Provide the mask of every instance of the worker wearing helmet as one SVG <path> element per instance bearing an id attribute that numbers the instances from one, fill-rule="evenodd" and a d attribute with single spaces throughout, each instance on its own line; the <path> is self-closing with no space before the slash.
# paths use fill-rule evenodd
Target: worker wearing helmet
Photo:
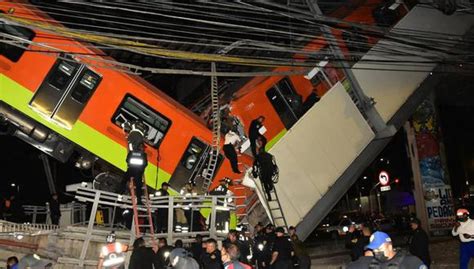
<path id="1" fill-rule="evenodd" d="M 99 260 L 98 268 L 124 268 L 125 257 L 125 253 L 128 249 L 127 245 L 116 242 L 116 235 L 114 231 L 107 235 L 106 240 L 106 245 L 102 247 Z"/>
<path id="2" fill-rule="evenodd" d="M 454 227 L 452 231 L 452 236 L 458 236 L 461 242 L 460 253 L 460 269 L 467 269 L 470 260 L 474 255 L 474 221 L 469 218 L 469 211 L 464 208 L 459 208 L 456 213 L 456 222 Z"/>

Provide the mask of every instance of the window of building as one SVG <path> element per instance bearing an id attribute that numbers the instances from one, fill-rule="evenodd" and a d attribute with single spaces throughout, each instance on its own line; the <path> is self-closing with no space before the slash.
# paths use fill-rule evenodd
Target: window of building
<path id="1" fill-rule="evenodd" d="M 146 135 L 145 142 L 151 146 L 157 148 L 163 139 L 169 129 L 172 122 L 163 115 L 140 101 L 131 95 L 126 95 L 124 99 L 112 117 L 112 122 L 118 126 L 121 127 L 123 123 L 128 122 L 142 121 L 146 125 L 148 126 L 148 131 Z"/>

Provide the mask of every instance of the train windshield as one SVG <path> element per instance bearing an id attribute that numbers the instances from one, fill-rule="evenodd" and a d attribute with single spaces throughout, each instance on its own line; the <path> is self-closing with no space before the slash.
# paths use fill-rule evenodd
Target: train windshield
<path id="1" fill-rule="evenodd" d="M 151 146 L 157 149 L 166 134 L 171 124 L 171 121 L 163 115 L 141 102 L 137 99 L 130 95 L 127 95 L 122 102 L 113 116 L 112 122 L 118 126 L 121 127 L 123 123 L 130 122 L 141 121 L 148 126 L 148 133 L 147 131 L 145 142 Z"/>
<path id="2" fill-rule="evenodd" d="M 10 25 L 0 21 L 0 33 L 3 34 L 5 39 L 13 43 L 0 43 L 0 55 L 2 55 L 11 61 L 16 62 L 20 59 L 28 45 L 28 41 L 32 40 L 36 34 L 33 31 L 27 28 L 18 26 Z"/>

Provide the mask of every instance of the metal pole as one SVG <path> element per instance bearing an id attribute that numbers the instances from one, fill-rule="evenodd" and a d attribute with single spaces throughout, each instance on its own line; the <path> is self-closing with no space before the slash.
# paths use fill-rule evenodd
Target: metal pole
<path id="1" fill-rule="evenodd" d="M 217 202 L 217 198 L 218 197 L 214 196 L 212 198 L 211 218 L 209 232 L 210 232 L 210 236 L 211 238 L 215 238 L 216 236 L 216 214 L 217 210 L 216 209 Z"/>
<path id="2" fill-rule="evenodd" d="M 350 82 L 352 91 L 353 91 L 357 98 L 361 103 L 363 111 L 360 111 L 366 115 L 375 133 L 379 133 L 387 128 L 386 124 L 376 109 L 375 109 L 373 100 L 366 96 L 356 78 L 350 66 L 344 59 L 345 58 L 341 50 L 336 42 L 334 37 L 329 27 L 324 24 L 321 29 L 329 44 L 331 51 L 342 61 L 340 61 L 347 79 Z M 324 15 L 318 5 L 316 0 L 306 0 L 309 7 L 311 11 L 315 17 L 322 15 Z"/>
<path id="3" fill-rule="evenodd" d="M 91 238 L 93 228 L 99 202 L 101 192 L 97 191 L 95 194 L 92 208 L 89 220 L 88 227 L 85 240 L 82 248 L 79 260 L 79 267 L 83 267 L 84 266 L 84 262 L 87 251 Z"/>
<path id="4" fill-rule="evenodd" d="M 170 245 L 173 239 L 173 228 L 174 210 L 174 197 L 172 196 L 168 196 L 168 227 L 167 240 Z"/>
<path id="5" fill-rule="evenodd" d="M 42 152 L 39 156 L 42 161 L 48 184 L 48 185 L 50 192 L 51 195 L 55 193 L 56 193 L 56 191 L 54 181 L 52 174 L 50 165 L 48 157 L 44 154 Z"/>

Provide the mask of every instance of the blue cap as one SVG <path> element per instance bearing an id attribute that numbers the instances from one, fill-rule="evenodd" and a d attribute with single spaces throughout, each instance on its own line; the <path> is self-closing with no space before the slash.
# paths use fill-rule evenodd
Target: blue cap
<path id="1" fill-rule="evenodd" d="M 370 238 L 370 243 L 364 248 L 368 249 L 372 249 L 372 250 L 380 248 L 384 243 L 391 243 L 391 239 L 387 234 L 383 232 L 378 231 L 374 233 L 373 233 Z"/>

